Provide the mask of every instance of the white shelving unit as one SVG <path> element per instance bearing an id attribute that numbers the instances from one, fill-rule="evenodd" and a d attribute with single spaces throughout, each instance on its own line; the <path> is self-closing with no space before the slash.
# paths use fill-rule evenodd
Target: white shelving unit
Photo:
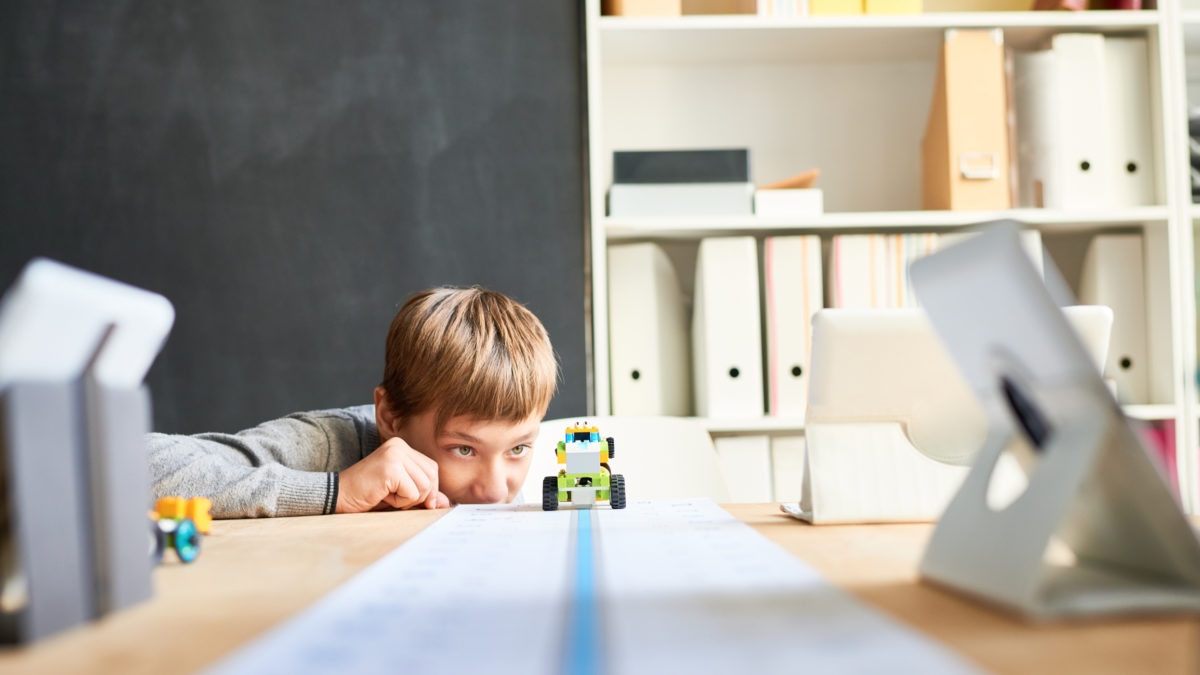
<path id="1" fill-rule="evenodd" d="M 1154 11 L 986 12 L 778 19 L 752 16 L 694 16 L 654 19 L 600 16 L 600 0 L 585 0 L 589 128 L 594 404 L 597 415 L 611 412 L 608 346 L 607 247 L 616 242 L 661 241 L 686 255 L 699 239 L 710 236 L 953 230 L 987 220 L 1012 217 L 1038 229 L 1054 259 L 1080 255 L 1077 243 L 1100 231 L 1142 232 L 1155 264 L 1147 272 L 1147 293 L 1170 298 L 1158 319 L 1170 335 L 1152 351 L 1152 399 L 1145 405 L 1127 406 L 1129 416 L 1145 420 L 1176 419 L 1180 475 L 1196 476 L 1200 410 L 1195 393 L 1196 332 L 1191 223 L 1200 221 L 1200 206 L 1191 206 L 1187 169 L 1185 42 L 1200 56 L 1200 0 L 1192 10 L 1168 4 Z M 1131 209 L 1068 212 L 1026 208 L 997 212 L 923 211 L 920 207 L 920 147 L 933 89 L 939 48 L 947 28 L 1002 28 L 1006 45 L 1017 50 L 1033 48 L 1060 31 L 1146 36 L 1150 50 L 1159 203 Z M 750 147 L 751 178 L 760 185 L 818 166 L 827 213 L 811 218 L 722 217 L 674 219 L 609 218 L 604 210 L 615 150 L 672 148 Z M 803 419 L 765 417 L 744 421 L 708 420 L 713 435 L 803 433 Z M 1182 498 L 1189 512 L 1200 512 L 1200 496 L 1194 479 L 1184 482 Z M 686 265 L 678 270 L 686 293 L 691 285 Z"/>
<path id="2" fill-rule="evenodd" d="M 1200 205 L 1192 204 L 1188 173 L 1187 122 L 1186 118 L 1181 122 L 1180 155 L 1180 197 L 1178 206 L 1180 239 L 1181 293 L 1183 297 L 1183 321 L 1181 327 L 1182 367 L 1187 403 L 1178 425 L 1182 429 L 1178 468 L 1179 475 L 1193 480 L 1182 480 L 1185 505 L 1192 514 L 1200 512 L 1200 487 L 1197 483 L 1200 470 L 1200 408 L 1196 396 L 1198 335 L 1196 306 L 1198 297 L 1196 272 L 1200 267 L 1194 252 L 1195 242 L 1200 241 L 1195 227 L 1200 223 Z M 1177 103 L 1183 111 L 1200 104 L 1200 0 L 1181 0 L 1175 10 L 1179 19 L 1166 24 L 1176 29 L 1177 46 L 1172 52 L 1181 62 L 1175 79 Z"/>

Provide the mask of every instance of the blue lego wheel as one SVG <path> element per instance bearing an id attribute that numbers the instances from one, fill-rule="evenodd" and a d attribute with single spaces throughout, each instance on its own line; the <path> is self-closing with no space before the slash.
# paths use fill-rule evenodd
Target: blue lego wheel
<path id="1" fill-rule="evenodd" d="M 195 560 L 199 553 L 201 536 L 194 522 L 190 519 L 182 519 L 178 524 L 172 536 L 172 545 L 182 562 L 189 563 Z"/>

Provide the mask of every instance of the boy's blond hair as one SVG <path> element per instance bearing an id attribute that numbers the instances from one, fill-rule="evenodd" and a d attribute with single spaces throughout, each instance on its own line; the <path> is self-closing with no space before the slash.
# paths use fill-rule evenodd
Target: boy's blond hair
<path id="1" fill-rule="evenodd" d="M 413 295 L 394 316 L 387 338 L 383 387 L 390 410 L 399 417 L 410 417 L 436 408 L 435 423 L 438 432 L 453 417 L 467 416 L 478 420 L 520 422 L 536 414 L 544 415 L 557 386 L 558 363 L 545 328 L 531 311 L 503 294 L 478 287 L 463 288 L 443 287 L 424 290 Z"/>

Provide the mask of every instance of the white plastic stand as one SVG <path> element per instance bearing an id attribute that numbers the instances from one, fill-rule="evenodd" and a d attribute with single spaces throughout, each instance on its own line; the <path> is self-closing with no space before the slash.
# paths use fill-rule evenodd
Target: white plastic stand
<path id="1" fill-rule="evenodd" d="M 1162 612 L 1200 612 L 1200 543 L 1164 480 L 1052 299 L 1066 287 L 1048 262 L 1044 284 L 1021 249 L 1016 225 L 1008 222 L 987 228 L 982 234 L 914 263 L 911 273 L 917 294 L 988 417 L 988 438 L 959 490 L 941 517 L 919 568 L 924 579 L 1035 618 Z M 993 469 L 1007 449 L 1028 471 L 1028 489 L 1005 508 L 989 507 L 987 495 Z M 1061 561 L 1053 559 L 1056 545 L 1067 553 Z"/>
<path id="2" fill-rule="evenodd" d="M 1013 440 L 1011 436 L 998 436 L 987 443 L 939 522 L 919 567 L 923 578 L 989 601 L 1034 618 L 1167 611 L 1200 612 L 1200 544 L 1146 452 L 1142 449 L 1120 410 L 1107 401 L 1083 392 L 1058 394 L 1059 403 L 1074 397 L 1075 409 L 1068 421 L 1059 425 L 1033 464 L 1026 491 L 1005 508 L 996 511 L 988 505 L 987 493 L 993 469 Z M 1054 540 L 1072 553 L 1075 560 L 1053 561 Z"/>

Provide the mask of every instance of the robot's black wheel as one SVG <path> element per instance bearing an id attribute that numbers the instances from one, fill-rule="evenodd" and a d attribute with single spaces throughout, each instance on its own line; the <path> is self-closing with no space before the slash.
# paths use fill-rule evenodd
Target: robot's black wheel
<path id="1" fill-rule="evenodd" d="M 608 447 L 608 455 L 611 460 L 615 455 L 615 442 L 613 437 L 607 437 L 606 440 Z"/>
<path id="2" fill-rule="evenodd" d="M 623 509 L 626 505 L 625 478 L 619 474 L 614 474 L 611 478 L 611 489 L 610 504 L 613 509 Z"/>
<path id="3" fill-rule="evenodd" d="M 556 476 L 546 476 L 543 481 L 543 498 L 542 507 L 544 511 L 554 511 L 558 509 L 558 488 Z"/>

